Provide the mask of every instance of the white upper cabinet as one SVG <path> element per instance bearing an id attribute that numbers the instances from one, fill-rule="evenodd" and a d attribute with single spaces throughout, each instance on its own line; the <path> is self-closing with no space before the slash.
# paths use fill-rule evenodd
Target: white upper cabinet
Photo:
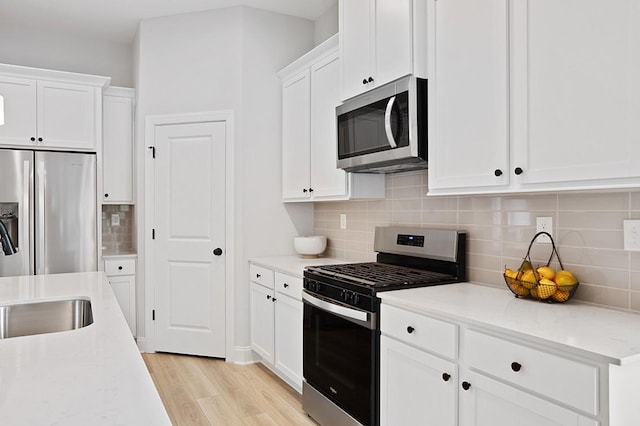
<path id="1" fill-rule="evenodd" d="M 384 176 L 371 174 L 351 174 L 337 168 L 337 136 L 336 107 L 339 102 L 339 59 L 336 35 L 284 69 L 279 74 L 283 81 L 283 131 L 282 155 L 283 161 L 283 202 L 343 200 L 354 198 L 384 198 Z"/>
<path id="2" fill-rule="evenodd" d="M 103 203 L 132 204 L 134 200 L 133 189 L 133 172 L 134 168 L 133 155 L 133 125 L 135 89 L 109 87 L 105 92 L 103 99 Z"/>
<path id="3" fill-rule="evenodd" d="M 429 190 L 447 188 L 464 188 L 470 186 L 503 186 L 509 183 L 509 146 L 508 61 L 508 14 L 507 0 L 444 0 L 430 3 L 434 9 L 431 18 L 432 33 L 430 51 L 434 54 L 430 62 L 429 97 Z"/>
<path id="4" fill-rule="evenodd" d="M 425 78 L 426 45 L 425 28 L 426 14 L 424 0 L 339 0 L 339 21 L 341 69 L 341 99 L 347 99 L 376 87 L 412 73 Z"/>
<path id="5" fill-rule="evenodd" d="M 9 145 L 19 145 L 24 146 L 37 144 L 36 139 L 36 81 L 32 80 L 0 75 L 0 93 L 4 98 L 5 125 L 0 126 L 0 144 Z"/>
<path id="6" fill-rule="evenodd" d="M 283 187 L 283 199 L 289 199 L 308 198 L 310 185 L 310 101 L 310 73 L 307 69 L 283 82 L 282 94 L 283 98 L 283 167 L 282 171 Z"/>
<path id="7" fill-rule="evenodd" d="M 615 0 L 610 2 L 557 0 L 522 1 L 508 0 L 429 0 L 429 74 L 430 78 L 429 151 L 429 194 L 452 194 L 638 187 L 640 172 L 640 90 L 640 32 L 636 31 L 640 16 L 640 6 L 635 0 Z"/>
<path id="8" fill-rule="evenodd" d="M 35 147 L 43 149 L 57 149 L 95 151 L 101 142 L 102 116 L 102 90 L 109 82 L 110 78 L 0 64 L 0 93 L 5 99 L 5 125 L 0 128 L 0 145 Z"/>

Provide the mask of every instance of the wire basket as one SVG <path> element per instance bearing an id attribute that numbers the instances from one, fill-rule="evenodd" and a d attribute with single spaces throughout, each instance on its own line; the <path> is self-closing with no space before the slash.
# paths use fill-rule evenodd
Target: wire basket
<path id="1" fill-rule="evenodd" d="M 580 284 L 571 272 L 565 270 L 560 258 L 552 236 L 546 232 L 539 232 L 532 238 L 523 261 L 517 271 L 506 269 L 503 275 L 506 283 L 511 292 L 518 298 L 525 298 L 534 299 L 551 303 L 562 303 L 571 299 Z M 537 238 L 542 235 L 545 235 L 549 237 L 552 247 L 552 252 L 542 272 L 537 271 L 542 268 L 533 268 L 530 253 L 532 247 Z M 549 266 L 555 254 L 561 269 L 557 273 Z"/>

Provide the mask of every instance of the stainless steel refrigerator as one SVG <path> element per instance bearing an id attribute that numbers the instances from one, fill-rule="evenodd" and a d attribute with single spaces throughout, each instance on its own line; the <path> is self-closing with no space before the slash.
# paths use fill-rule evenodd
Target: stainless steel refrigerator
<path id="1" fill-rule="evenodd" d="M 97 231 L 96 154 L 0 149 L 0 238 L 2 249 L 0 253 L 0 276 L 8 276 L 93 271 L 97 270 Z"/>

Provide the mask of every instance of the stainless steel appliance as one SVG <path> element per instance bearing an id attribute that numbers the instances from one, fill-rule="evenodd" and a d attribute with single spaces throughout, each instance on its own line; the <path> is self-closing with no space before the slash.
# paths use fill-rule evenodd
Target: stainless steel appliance
<path id="1" fill-rule="evenodd" d="M 0 149 L 0 214 L 11 218 L 17 230 L 17 241 L 13 241 L 18 253 L 3 256 L 0 251 L 0 276 L 7 276 L 91 271 L 97 270 L 97 209 L 96 186 L 96 158 L 95 154 Z"/>
<path id="2" fill-rule="evenodd" d="M 374 250 L 378 252 L 376 262 L 306 267 L 304 272 L 303 307 L 303 409 L 321 425 L 379 425 L 379 357 L 380 333 L 379 329 L 380 299 L 376 296 L 378 292 L 460 282 L 466 280 L 466 233 L 461 231 L 395 227 L 378 227 L 375 232 Z"/>
<path id="3" fill-rule="evenodd" d="M 427 80 L 408 76 L 349 100 L 336 108 L 338 132 L 338 150 L 337 167 L 350 172 L 387 173 L 427 168 Z"/>

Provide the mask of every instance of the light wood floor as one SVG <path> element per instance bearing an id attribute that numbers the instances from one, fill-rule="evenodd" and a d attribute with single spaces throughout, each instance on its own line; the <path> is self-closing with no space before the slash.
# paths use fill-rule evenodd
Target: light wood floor
<path id="1" fill-rule="evenodd" d="M 302 411 L 300 395 L 261 364 L 243 365 L 230 364 L 222 360 L 200 357 L 160 353 L 150 354 L 144 353 L 143 358 L 162 399 L 173 424 L 177 426 L 186 425 L 317 425 Z"/>

